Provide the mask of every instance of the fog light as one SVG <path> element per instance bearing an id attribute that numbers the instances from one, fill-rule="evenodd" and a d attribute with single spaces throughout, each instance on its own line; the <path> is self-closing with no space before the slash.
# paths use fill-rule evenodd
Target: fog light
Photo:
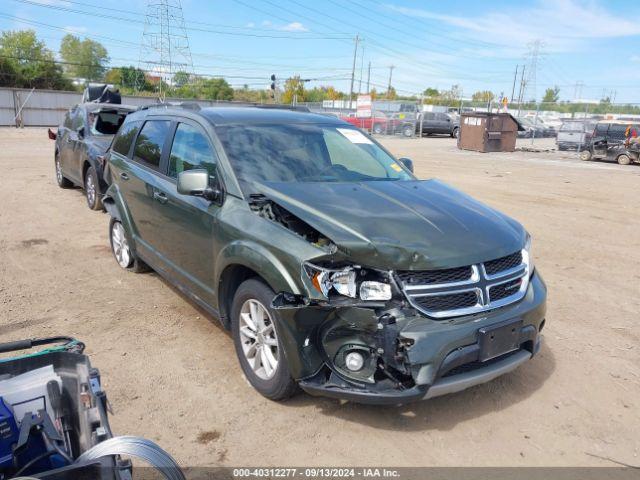
<path id="1" fill-rule="evenodd" d="M 364 364 L 364 357 L 361 352 L 353 351 L 348 353 L 345 357 L 345 364 L 348 370 L 355 372 L 361 370 Z"/>

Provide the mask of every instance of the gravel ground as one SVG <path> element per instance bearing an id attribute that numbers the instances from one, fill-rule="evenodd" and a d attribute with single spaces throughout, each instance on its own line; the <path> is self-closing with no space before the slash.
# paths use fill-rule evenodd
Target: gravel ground
<path id="1" fill-rule="evenodd" d="M 612 465 L 617 462 L 639 465 L 640 397 L 640 270 L 640 223 L 637 202 L 640 185 L 640 166 L 580 162 L 572 152 L 482 154 L 458 151 L 452 138 L 382 139 L 394 155 L 411 157 L 421 178 L 437 177 L 520 220 L 533 235 L 535 262 L 550 287 L 544 345 L 539 356 L 511 374 L 461 393 L 402 407 L 370 407 L 301 395 L 285 403 L 273 403 L 256 394 L 242 376 L 229 335 L 155 274 L 134 275 L 121 270 L 111 256 L 107 234 L 108 215 L 87 209 L 81 190 L 59 190 L 53 176 L 53 143 L 47 139 L 45 129 L 0 129 L 0 339 L 5 340 L 57 334 L 73 335 L 85 341 L 94 366 L 98 366 L 115 412 L 110 421 L 117 434 L 143 435 L 160 443 L 184 465 L 264 466 L 305 465 L 354 465 L 433 466 Z"/>

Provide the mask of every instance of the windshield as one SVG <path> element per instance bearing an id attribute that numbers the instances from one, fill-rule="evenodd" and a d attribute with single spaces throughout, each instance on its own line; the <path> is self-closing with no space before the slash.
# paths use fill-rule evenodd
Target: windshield
<path id="1" fill-rule="evenodd" d="M 115 135 L 129 112 L 108 111 L 110 112 L 101 112 L 89 113 L 88 122 L 90 126 L 91 134 L 96 136 L 107 135 Z"/>
<path id="2" fill-rule="evenodd" d="M 345 182 L 414 180 L 413 176 L 404 169 L 398 162 L 358 129 L 347 126 L 336 127 L 323 125 L 293 124 L 277 125 L 250 125 L 218 126 L 216 131 L 243 190 L 253 191 L 250 186 L 252 182 Z"/>

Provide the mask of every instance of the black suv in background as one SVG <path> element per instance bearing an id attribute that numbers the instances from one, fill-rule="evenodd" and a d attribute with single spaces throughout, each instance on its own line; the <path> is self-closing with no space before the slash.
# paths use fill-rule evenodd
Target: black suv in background
<path id="1" fill-rule="evenodd" d="M 114 136 L 128 114 L 136 109 L 136 107 L 118 104 L 86 102 L 75 106 L 66 113 L 63 123 L 58 128 L 57 133 L 49 132 L 50 138 L 55 139 L 55 150 L 54 154 L 56 178 L 58 185 L 62 188 L 69 188 L 77 185 L 84 189 L 89 208 L 96 210 L 102 209 L 101 199 L 107 186 L 103 179 L 103 170 L 104 154 L 109 147 Z"/>
<path id="2" fill-rule="evenodd" d="M 416 126 L 416 133 L 420 134 L 420 125 L 422 125 L 422 135 L 441 134 L 449 135 L 454 138 L 457 138 L 459 132 L 460 122 L 460 116 L 451 113 L 435 112 L 423 112 L 418 115 Z"/>
<path id="3" fill-rule="evenodd" d="M 368 134 L 345 121 L 322 115 L 262 107 L 189 109 L 167 106 L 142 109 L 128 116 L 107 155 L 110 186 L 103 200 L 111 219 L 109 233 L 114 256 L 121 268 L 139 272 L 150 266 L 231 330 L 239 363 L 250 384 L 269 399 L 283 399 L 293 394 L 298 386 L 310 393 L 373 403 L 399 403 L 447 394 L 486 382 L 528 361 L 539 350 L 546 309 L 546 287 L 531 258 L 531 237 L 518 222 L 439 181 L 416 179 L 407 160 L 397 160 Z"/>
<path id="4" fill-rule="evenodd" d="M 580 154 L 580 158 L 585 161 L 594 160 L 600 160 L 615 161 L 622 165 L 627 165 L 639 159 L 638 136 L 640 133 L 640 124 L 628 121 L 610 120 L 604 120 L 598 122 L 595 127 L 588 143 Z"/>

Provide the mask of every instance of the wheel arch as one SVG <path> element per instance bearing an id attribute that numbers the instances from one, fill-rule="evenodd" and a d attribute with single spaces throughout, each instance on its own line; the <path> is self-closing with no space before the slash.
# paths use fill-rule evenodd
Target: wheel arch
<path id="1" fill-rule="evenodd" d="M 216 282 L 215 289 L 217 293 L 218 307 L 223 324 L 228 328 L 231 306 L 234 295 L 241 283 L 250 278 L 258 278 L 266 284 L 276 293 L 284 291 L 299 294 L 301 290 L 298 284 L 291 275 L 285 265 L 271 252 L 261 245 L 250 242 L 238 241 L 230 244 L 218 254 L 216 262 Z"/>
<path id="2" fill-rule="evenodd" d="M 105 209 L 113 219 L 120 221 L 123 225 L 131 250 L 135 253 L 136 249 L 134 238 L 134 226 L 128 210 L 117 185 L 113 184 L 106 191 L 102 200 L 103 205 Z"/>

